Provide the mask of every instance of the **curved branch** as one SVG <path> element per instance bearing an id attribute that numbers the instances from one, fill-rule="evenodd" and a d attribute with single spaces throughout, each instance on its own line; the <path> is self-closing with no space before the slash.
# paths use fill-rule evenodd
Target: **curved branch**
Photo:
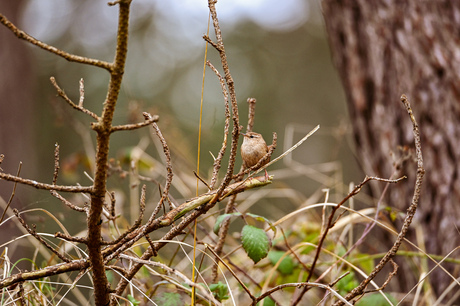
<path id="1" fill-rule="evenodd" d="M 404 105 L 412 122 L 417 162 L 417 173 L 414 192 L 411 204 L 408 209 L 404 223 L 398 236 L 392 247 L 380 261 L 378 265 L 373 270 L 366 279 L 363 280 L 359 286 L 354 289 L 344 297 L 349 301 L 355 297 L 362 294 L 369 282 L 375 278 L 378 273 L 382 270 L 386 263 L 390 261 L 396 254 L 400 246 L 408 231 L 408 230 L 416 211 L 421 191 L 421 187 L 425 170 L 423 166 L 423 160 L 421 148 L 420 135 L 419 128 L 411 108 L 408 98 L 403 94 L 401 97 L 401 101 Z M 339 301 L 333 305 L 343 305 L 343 302 Z"/>
<path id="2" fill-rule="evenodd" d="M 112 64 L 104 61 L 89 58 L 75 55 L 61 50 L 53 46 L 47 44 L 38 40 L 19 29 L 4 16 L 5 15 L 0 14 L 0 22 L 13 32 L 19 39 L 22 39 L 47 51 L 57 55 L 71 62 L 76 62 L 90 65 L 102 68 L 111 71 L 112 69 Z"/>

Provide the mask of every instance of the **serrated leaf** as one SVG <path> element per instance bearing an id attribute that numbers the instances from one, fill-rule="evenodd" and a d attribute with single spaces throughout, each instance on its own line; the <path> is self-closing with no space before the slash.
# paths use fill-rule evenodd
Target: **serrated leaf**
<path id="1" fill-rule="evenodd" d="M 277 270 L 281 273 L 285 275 L 287 275 L 292 274 L 294 269 L 296 265 L 290 256 L 285 256 L 278 265 Z M 268 257 L 270 261 L 273 265 L 276 265 L 281 258 L 285 253 L 286 252 L 280 251 L 271 251 L 268 253 Z"/>
<path id="2" fill-rule="evenodd" d="M 221 224 L 226 220 L 232 217 L 233 216 L 239 216 L 242 214 L 240 213 L 231 213 L 229 214 L 224 214 L 217 217 L 216 222 L 214 226 L 213 231 L 216 235 L 218 235 Z"/>
<path id="3" fill-rule="evenodd" d="M 266 222 L 270 227 L 273 232 L 274 232 L 274 236 L 276 236 L 276 228 L 277 227 L 273 226 L 272 222 L 268 219 L 262 216 L 250 213 L 245 214 L 257 220 L 262 222 Z"/>
<path id="4" fill-rule="evenodd" d="M 228 293 L 228 286 L 220 281 L 218 283 L 212 284 L 209 285 L 209 289 L 213 292 L 217 300 L 221 301 L 225 300 L 229 298 Z"/>
<path id="5" fill-rule="evenodd" d="M 241 235 L 243 246 L 244 249 L 250 258 L 256 263 L 267 256 L 269 250 L 271 246 L 271 242 L 265 231 L 259 228 L 249 225 L 245 225 L 242 230 Z"/>

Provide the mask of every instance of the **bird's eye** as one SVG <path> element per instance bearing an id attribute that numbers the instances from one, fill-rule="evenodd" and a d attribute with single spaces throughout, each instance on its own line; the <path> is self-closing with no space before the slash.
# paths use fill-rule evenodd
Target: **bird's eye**
<path id="1" fill-rule="evenodd" d="M 252 136 L 251 134 L 250 138 L 254 138 L 253 134 Z"/>

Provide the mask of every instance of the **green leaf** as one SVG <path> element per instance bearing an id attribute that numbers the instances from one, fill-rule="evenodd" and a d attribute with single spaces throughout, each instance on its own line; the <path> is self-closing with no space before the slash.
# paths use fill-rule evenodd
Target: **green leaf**
<path id="1" fill-rule="evenodd" d="M 389 305 L 385 298 L 379 293 L 372 293 L 374 294 L 370 294 L 366 295 L 359 300 L 356 304 L 356 306 L 364 306 L 368 305 L 379 306 L 385 306 Z M 398 302 L 395 298 L 390 295 L 385 293 L 386 297 L 395 305 L 399 303 Z"/>
<path id="2" fill-rule="evenodd" d="M 245 225 L 242 230 L 241 234 L 243 246 L 244 249 L 250 258 L 256 263 L 267 256 L 269 250 L 271 246 L 271 242 L 265 231 L 259 228 L 249 225 Z"/>
<path id="3" fill-rule="evenodd" d="M 282 260 L 278 266 L 277 269 L 281 274 L 286 275 L 292 274 L 294 269 L 296 265 L 290 256 L 285 256 Z M 276 265 L 281 258 L 285 253 L 286 252 L 280 251 L 270 251 L 268 254 L 268 258 L 273 265 Z"/>
<path id="4" fill-rule="evenodd" d="M 339 291 L 340 294 L 343 295 L 347 294 L 349 292 L 359 285 L 359 284 L 355 278 L 355 276 L 354 272 L 350 272 L 349 274 L 345 276 L 338 282 L 337 282 L 336 286 Z"/>
<path id="5" fill-rule="evenodd" d="M 355 254 L 354 257 L 353 261 L 355 262 L 359 262 L 359 266 L 368 274 L 370 274 L 374 267 L 374 260 L 367 254 Z"/>
<path id="6" fill-rule="evenodd" d="M 134 305 L 140 305 L 141 302 L 135 299 L 132 295 L 128 294 L 128 296 L 127 296 L 129 301 Z"/>
<path id="7" fill-rule="evenodd" d="M 228 286 L 220 281 L 216 284 L 212 284 L 209 286 L 210 290 L 214 293 L 214 297 L 218 300 L 220 301 L 225 300 L 229 298 L 228 293 Z"/>
<path id="8" fill-rule="evenodd" d="M 276 305 L 274 301 L 269 297 L 267 297 L 263 299 L 263 304 L 261 305 L 266 306 L 274 306 Z"/>
<path id="9" fill-rule="evenodd" d="M 181 297 L 179 293 L 169 292 L 171 293 L 166 292 L 165 293 L 158 297 L 157 301 L 159 305 L 166 306 L 170 306 L 183 305 L 183 302 L 181 301 Z"/>
<path id="10" fill-rule="evenodd" d="M 228 214 L 224 214 L 217 217 L 216 222 L 214 226 L 213 230 L 216 235 L 218 235 L 221 224 L 226 220 L 232 217 L 233 216 L 241 216 L 241 213 L 232 213 Z"/>
<path id="11" fill-rule="evenodd" d="M 271 229 L 274 233 L 274 236 L 276 236 L 276 227 L 274 226 L 273 225 L 271 221 L 266 218 L 262 216 L 250 213 L 247 213 L 246 215 L 255 219 L 258 221 L 265 222 L 269 225 Z"/>

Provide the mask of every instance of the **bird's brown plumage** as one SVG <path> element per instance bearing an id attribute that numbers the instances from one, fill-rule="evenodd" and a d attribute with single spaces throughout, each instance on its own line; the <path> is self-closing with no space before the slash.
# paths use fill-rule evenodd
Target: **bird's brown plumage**
<path id="1" fill-rule="evenodd" d="M 244 137 L 242 146 L 241 147 L 241 154 L 243 162 L 245 168 L 249 168 L 257 164 L 264 155 L 268 153 L 269 149 L 266 143 L 261 134 L 253 132 L 249 132 L 245 134 L 241 133 Z M 269 162 L 269 158 L 260 166 L 262 166 Z"/>

